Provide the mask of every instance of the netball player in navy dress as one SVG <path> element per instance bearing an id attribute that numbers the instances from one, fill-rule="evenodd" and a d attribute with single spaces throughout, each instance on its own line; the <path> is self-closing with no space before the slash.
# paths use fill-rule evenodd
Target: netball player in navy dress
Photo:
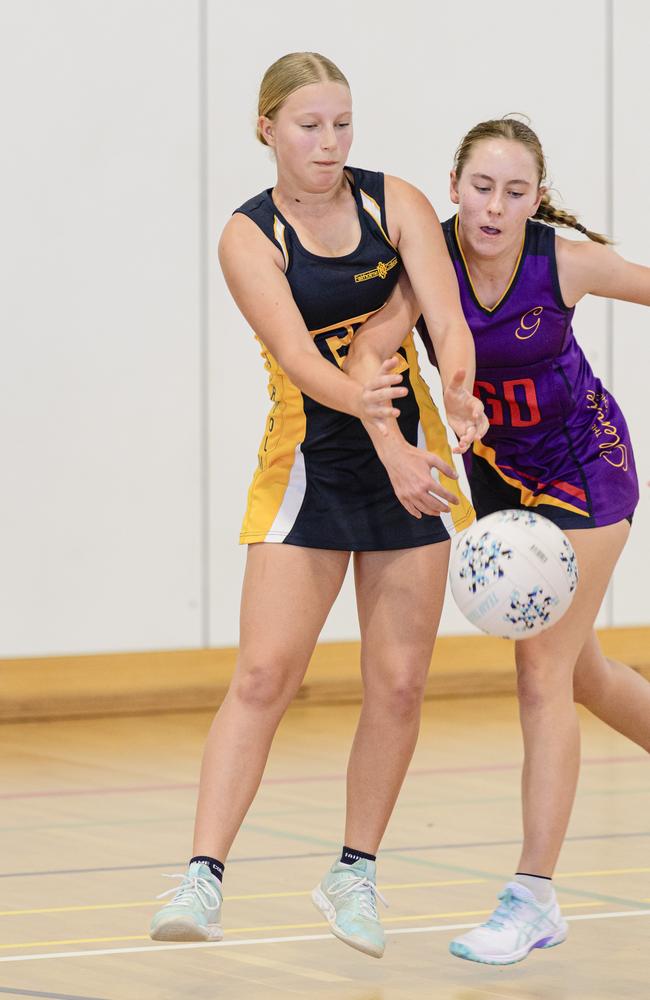
<path id="1" fill-rule="evenodd" d="M 282 58 L 267 71 L 260 93 L 258 138 L 275 151 L 278 183 L 242 205 L 227 224 L 220 245 L 220 260 L 233 297 L 258 338 L 269 377 L 270 410 L 240 536 L 248 548 L 241 614 L 240 656 L 233 682 L 210 732 L 204 756 L 195 829 L 194 854 L 175 897 L 154 916 L 150 933 L 158 940 L 219 939 L 222 865 L 259 785 L 276 726 L 299 687 L 323 623 L 342 584 L 353 551 L 362 643 L 363 705 L 348 768 L 345 844 L 342 855 L 312 894 L 335 934 L 355 948 L 379 958 L 385 943 L 375 904 L 375 856 L 416 743 L 422 694 L 443 599 L 450 535 L 472 522 L 474 510 L 459 491 L 443 426 L 420 375 L 410 327 L 405 327 L 394 355 L 380 372 L 353 378 L 343 370 L 347 350 L 361 322 L 381 331 L 385 306 L 404 269 L 417 292 L 435 343 L 443 379 L 447 416 L 464 449 L 488 428 L 481 403 L 472 395 L 474 352 L 440 226 L 425 196 L 405 182 L 345 165 L 352 138 L 350 91 L 340 71 L 321 55 L 298 53 Z M 400 445 L 400 474 L 407 482 L 409 512 L 396 497 L 384 464 L 394 445 L 385 421 L 395 414 L 405 442 Z"/>
<path id="2" fill-rule="evenodd" d="M 451 952 L 458 957 L 495 965 L 521 961 L 534 948 L 549 947 L 564 941 L 568 928 L 560 913 L 551 880 L 570 816 L 579 769 L 579 731 L 574 699 L 646 750 L 650 750 L 650 685 L 633 670 L 603 657 L 593 626 L 612 573 L 627 538 L 638 494 L 633 452 L 625 419 L 615 399 L 593 372 L 574 337 L 571 324 L 576 303 L 587 293 L 650 305 L 650 269 L 624 261 L 571 215 L 553 206 L 544 186 L 545 164 L 540 142 L 529 127 L 513 118 L 476 125 L 461 142 L 452 174 L 451 195 L 459 214 L 442 225 L 456 272 L 464 313 L 474 337 L 477 359 L 475 391 L 485 403 L 491 429 L 464 456 L 474 504 L 479 516 L 501 509 L 520 508 L 538 511 L 567 531 L 577 555 L 581 575 L 573 604 L 562 620 L 548 631 L 516 644 L 518 691 L 525 752 L 523 779 L 524 844 L 516 875 L 500 895 L 500 904 L 488 922 L 451 942 Z M 357 339 L 348 365 L 353 372 L 359 355 L 371 371 L 393 347 L 394 339 L 362 332 Z M 398 331 L 417 317 L 418 306 L 402 280 L 397 293 L 409 307 L 395 324 Z M 590 239 L 574 241 L 560 238 L 548 223 L 573 227 Z M 436 350 L 422 320 L 418 325 L 433 360 Z"/>

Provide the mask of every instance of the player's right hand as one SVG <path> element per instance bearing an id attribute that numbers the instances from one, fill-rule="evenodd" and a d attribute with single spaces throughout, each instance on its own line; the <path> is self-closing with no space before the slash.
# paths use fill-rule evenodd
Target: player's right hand
<path id="1" fill-rule="evenodd" d="M 382 453 L 381 457 L 398 499 L 407 512 L 419 520 L 423 515 L 436 516 L 450 511 L 449 504 L 459 504 L 458 497 L 445 488 L 432 473 L 434 469 L 451 479 L 457 479 L 458 475 L 454 468 L 449 465 L 434 453 L 415 447 L 402 439 L 397 443 L 392 443 L 389 453 Z"/>

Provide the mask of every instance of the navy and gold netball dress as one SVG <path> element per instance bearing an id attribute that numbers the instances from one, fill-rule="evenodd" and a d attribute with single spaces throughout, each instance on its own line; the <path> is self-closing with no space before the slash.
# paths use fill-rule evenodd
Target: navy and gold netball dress
<path id="1" fill-rule="evenodd" d="M 251 485 L 239 542 L 244 543 L 268 542 L 347 551 L 392 550 L 435 543 L 466 527 L 474 518 L 472 507 L 458 490 L 457 482 L 441 475 L 442 484 L 460 498 L 452 513 L 415 519 L 403 508 L 360 420 L 320 404 L 296 388 L 260 340 L 269 380 L 268 391 L 272 403 L 258 456 L 258 466 Z M 252 219 L 283 254 L 286 274 L 293 296 L 320 353 L 332 364 L 342 366 L 350 343 L 360 325 L 385 304 L 396 283 L 402 264 L 398 253 L 387 235 L 383 174 L 346 167 L 346 175 L 355 198 L 361 230 L 360 243 L 354 251 L 341 257 L 323 257 L 307 251 L 274 203 L 271 190 L 264 191 L 236 210 Z M 400 367 L 408 395 L 395 401 L 402 433 L 411 444 L 427 448 L 452 465 L 445 429 L 420 373 L 413 337 L 410 331 L 399 351 Z"/>

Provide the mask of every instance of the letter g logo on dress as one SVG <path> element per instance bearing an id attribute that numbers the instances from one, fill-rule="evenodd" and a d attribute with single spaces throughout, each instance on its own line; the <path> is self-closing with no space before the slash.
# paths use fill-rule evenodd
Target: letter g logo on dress
<path id="1" fill-rule="evenodd" d="M 538 306 L 526 312 L 520 319 L 520 325 L 515 332 L 515 337 L 520 340 L 527 340 L 534 336 L 538 330 L 541 322 L 541 315 L 543 311 L 543 306 Z"/>

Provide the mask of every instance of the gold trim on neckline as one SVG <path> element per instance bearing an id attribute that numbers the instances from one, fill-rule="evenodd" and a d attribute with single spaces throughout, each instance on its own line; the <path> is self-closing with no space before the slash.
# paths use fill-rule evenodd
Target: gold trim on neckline
<path id="1" fill-rule="evenodd" d="M 469 266 L 462 247 L 459 232 L 459 215 L 457 214 L 455 218 L 454 228 L 456 240 L 465 269 L 466 274 L 472 291 L 477 302 L 482 309 L 489 313 L 494 312 L 501 303 L 509 291 L 518 273 L 524 249 L 526 233 L 525 229 L 519 254 L 511 276 L 503 292 L 495 304 L 491 307 L 484 305 L 478 295 L 471 276 Z"/>

